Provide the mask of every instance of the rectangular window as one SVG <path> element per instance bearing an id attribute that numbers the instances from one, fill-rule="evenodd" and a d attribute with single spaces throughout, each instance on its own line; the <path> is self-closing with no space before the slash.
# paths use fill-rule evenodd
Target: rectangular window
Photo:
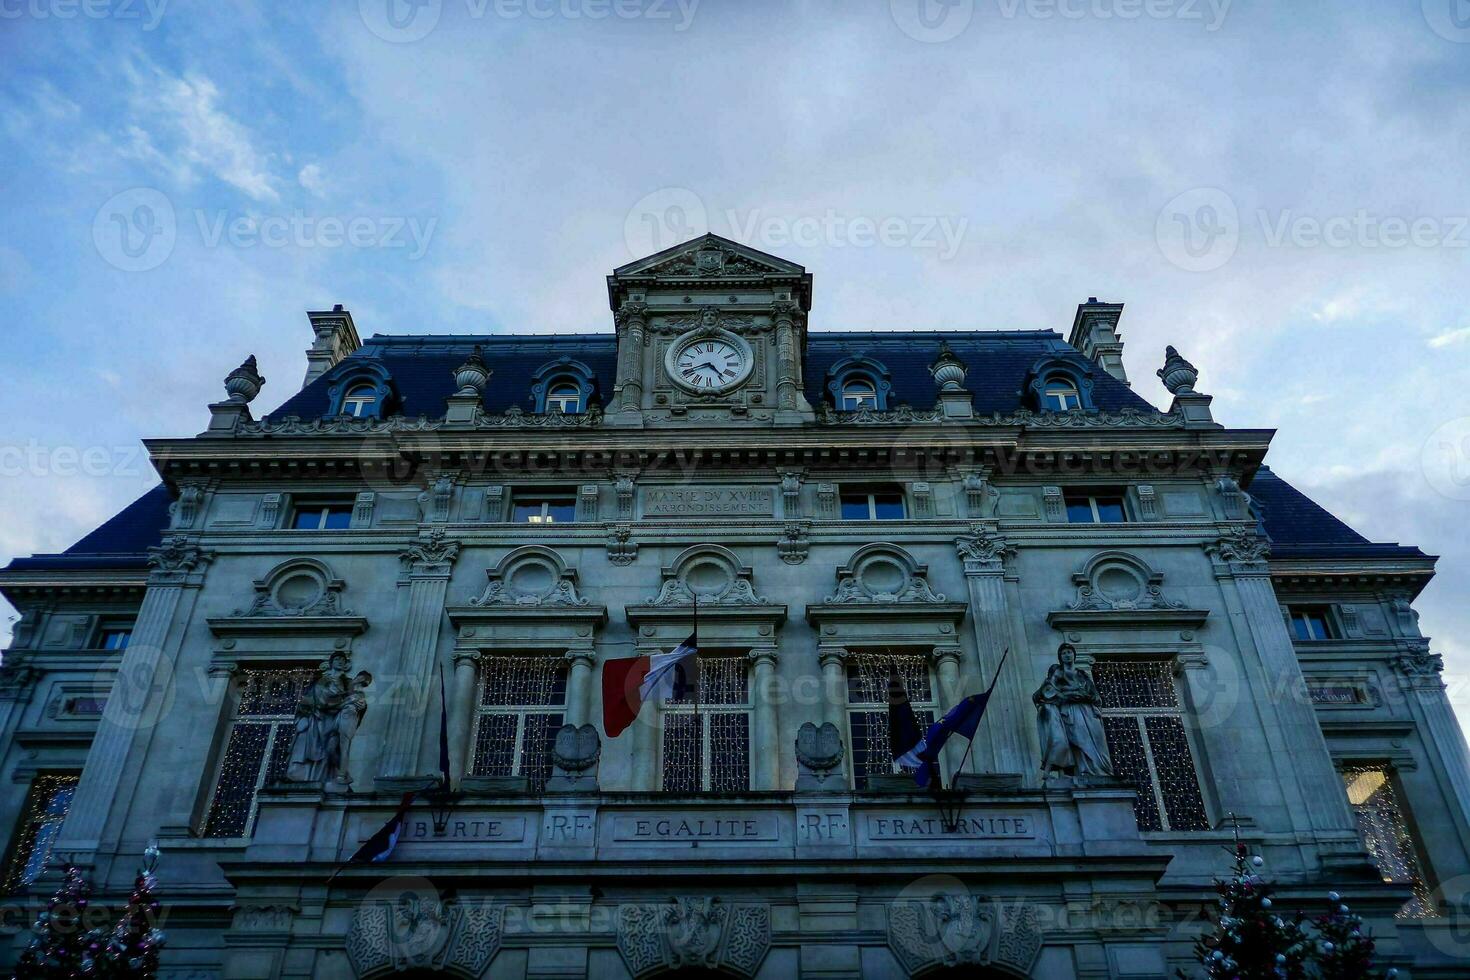
<path id="1" fill-rule="evenodd" d="M 1066 491 L 1064 497 L 1069 523 L 1080 524 L 1091 524 L 1124 523 L 1128 521 L 1123 492 L 1115 490 L 1091 490 L 1087 491 Z"/>
<path id="2" fill-rule="evenodd" d="M 296 529 L 312 530 L 345 529 L 350 528 L 353 505 L 347 502 L 319 502 L 303 501 L 297 503 L 293 510 L 291 528 Z"/>
<path id="3" fill-rule="evenodd" d="M 731 656 L 700 656 L 697 689 L 664 705 L 662 751 L 663 768 L 662 785 L 665 792 L 687 794 L 699 792 L 737 792 L 750 790 L 750 703 L 745 659 Z"/>
<path id="4" fill-rule="evenodd" d="M 98 640 L 99 649 L 112 650 L 121 650 L 126 649 L 130 641 L 133 628 L 131 624 L 104 623 L 99 633 Z"/>
<path id="5" fill-rule="evenodd" d="M 8 894 L 16 892 L 35 881 L 44 869 L 54 841 L 66 816 L 79 780 L 77 774 L 43 774 L 35 777 L 26 798 L 3 874 L 3 891 Z"/>
<path id="6" fill-rule="evenodd" d="M 204 836 L 232 838 L 250 836 L 256 812 L 256 797 L 260 789 L 283 778 L 288 764 L 295 731 L 296 710 L 301 696 L 314 677 L 314 670 L 286 670 L 242 670 L 239 699 L 229 730 L 215 788 L 205 823 Z"/>
<path id="7" fill-rule="evenodd" d="M 1140 830 L 1203 830 L 1209 828 L 1198 777 L 1183 723 L 1183 712 L 1172 674 L 1172 660 L 1098 660 L 1092 672 L 1102 703 L 1103 725 L 1116 775 L 1131 781 L 1138 790 L 1135 812 Z"/>
<path id="8" fill-rule="evenodd" d="M 512 505 L 512 521 L 518 523 L 548 524 L 553 523 L 571 523 L 575 521 L 576 513 L 576 498 L 574 493 L 548 493 L 543 491 L 516 493 Z"/>
<path id="9" fill-rule="evenodd" d="M 1439 914 L 1425 881 L 1418 856 L 1418 849 L 1396 791 L 1391 772 L 1386 766 L 1354 766 L 1342 769 L 1341 773 L 1360 838 L 1385 881 L 1410 886 L 1415 896 L 1398 911 L 1397 918 L 1435 917 Z"/>
<path id="10" fill-rule="evenodd" d="M 480 665 L 480 690 L 469 773 L 473 776 L 525 776 L 532 792 L 541 792 L 552 772 L 551 744 L 565 719 L 568 667 L 565 661 L 547 656 L 499 656 L 482 658 Z"/>
<path id="11" fill-rule="evenodd" d="M 1334 639 L 1335 635 L 1326 607 L 1289 606 L 1289 612 L 1294 638 L 1299 641 L 1314 641 Z"/>
<path id="12" fill-rule="evenodd" d="M 857 488 L 855 489 L 843 489 L 840 495 L 841 517 L 845 520 L 902 520 L 905 515 L 903 493 L 896 488 Z"/>
<path id="13" fill-rule="evenodd" d="M 866 787 L 870 776 L 900 772 L 892 757 L 892 748 L 889 737 L 888 712 L 890 666 L 896 668 L 912 705 L 921 731 L 925 730 L 937 717 L 937 705 L 927 663 L 922 656 L 911 654 L 888 654 L 880 652 L 852 653 L 847 666 L 848 742 L 851 750 L 853 786 L 859 789 Z"/>

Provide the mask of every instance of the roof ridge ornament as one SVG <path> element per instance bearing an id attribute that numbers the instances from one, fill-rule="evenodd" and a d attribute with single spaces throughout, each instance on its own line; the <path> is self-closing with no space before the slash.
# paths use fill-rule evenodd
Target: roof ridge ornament
<path id="1" fill-rule="evenodd" d="M 1172 395 L 1195 394 L 1194 386 L 1198 378 L 1199 372 L 1197 368 L 1180 354 L 1174 346 L 1167 345 L 1164 365 L 1156 373 Z"/>
<path id="2" fill-rule="evenodd" d="M 224 385 L 229 401 L 239 404 L 249 404 L 257 395 L 267 380 L 257 371 L 257 360 L 255 355 L 251 354 L 235 369 L 228 374 L 224 380 Z"/>

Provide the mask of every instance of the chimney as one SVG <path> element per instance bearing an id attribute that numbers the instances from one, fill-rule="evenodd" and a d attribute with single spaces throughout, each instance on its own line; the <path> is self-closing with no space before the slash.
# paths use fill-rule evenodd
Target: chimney
<path id="1" fill-rule="evenodd" d="M 303 384 L 303 388 L 331 369 L 360 347 L 361 343 L 350 312 L 345 310 L 341 304 L 336 304 L 331 311 L 311 311 L 308 315 L 314 334 L 314 343 L 306 352 L 308 365 Z"/>
<path id="2" fill-rule="evenodd" d="M 1090 297 L 1087 302 L 1078 306 L 1068 343 L 1097 364 L 1106 372 L 1125 384 L 1129 384 L 1122 360 L 1123 344 L 1117 328 L 1124 304 L 1102 303 L 1095 297 Z"/>

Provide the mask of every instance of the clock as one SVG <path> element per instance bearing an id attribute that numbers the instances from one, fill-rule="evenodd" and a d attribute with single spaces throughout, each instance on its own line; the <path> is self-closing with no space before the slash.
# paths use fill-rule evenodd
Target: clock
<path id="1" fill-rule="evenodd" d="M 749 345 L 735 334 L 721 330 L 711 331 L 703 330 L 684 335 L 669 346 L 665 361 L 666 371 L 675 384 L 695 394 L 721 394 L 732 390 L 745 382 L 751 374 L 754 359 Z"/>

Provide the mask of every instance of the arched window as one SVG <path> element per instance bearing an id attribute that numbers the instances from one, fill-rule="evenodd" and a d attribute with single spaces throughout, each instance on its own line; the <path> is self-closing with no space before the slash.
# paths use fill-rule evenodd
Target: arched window
<path id="1" fill-rule="evenodd" d="M 377 415 L 380 398 L 377 388 L 370 384 L 361 384 L 353 387 L 343 396 L 341 407 L 341 414 L 357 417 L 371 417 Z"/>
<path id="2" fill-rule="evenodd" d="M 1082 404 L 1079 390 L 1068 376 L 1053 376 L 1046 381 L 1043 390 L 1043 407 L 1049 411 L 1069 411 L 1081 408 Z"/>
<path id="3" fill-rule="evenodd" d="M 546 398 L 545 411 L 549 413 L 578 414 L 583 411 L 582 391 L 581 386 L 570 380 L 558 379 L 549 386 Z"/>
<path id="4" fill-rule="evenodd" d="M 841 391 L 840 409 L 844 411 L 856 411 L 866 409 L 876 409 L 878 405 L 877 388 L 871 380 L 862 375 L 853 375 L 845 378 Z"/>

